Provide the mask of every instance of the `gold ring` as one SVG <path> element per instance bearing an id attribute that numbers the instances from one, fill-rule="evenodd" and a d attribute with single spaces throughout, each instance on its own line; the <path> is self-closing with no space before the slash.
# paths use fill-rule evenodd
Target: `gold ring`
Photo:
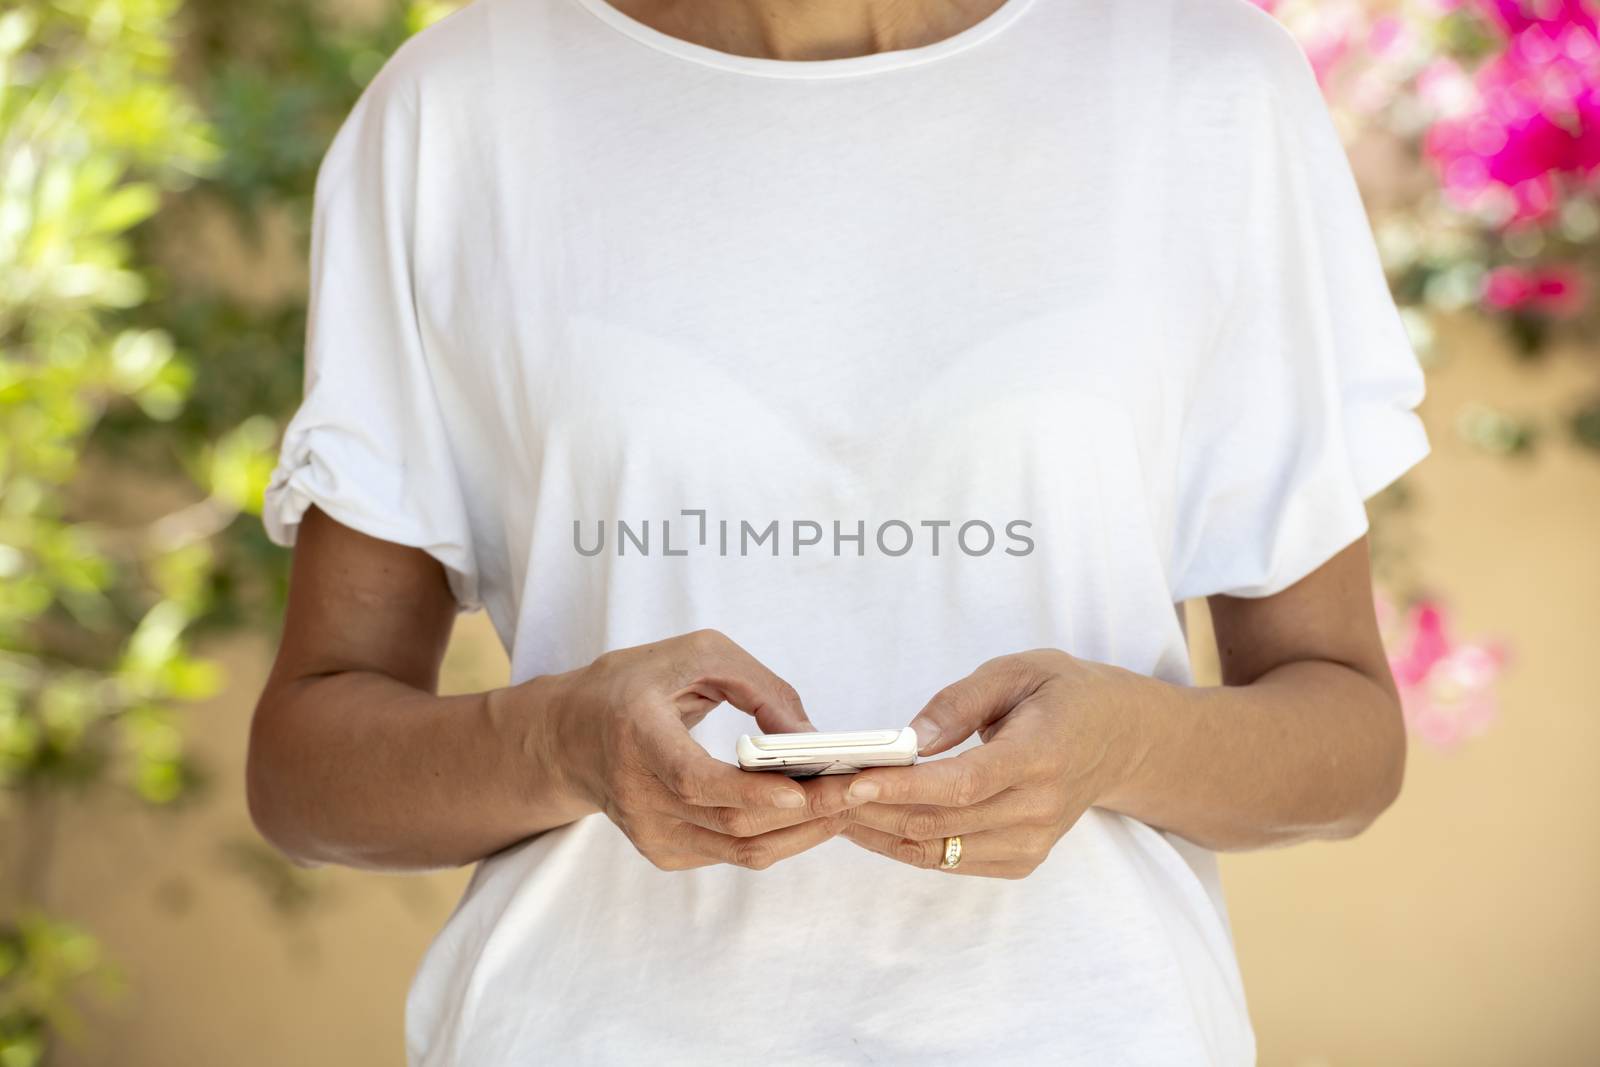
<path id="1" fill-rule="evenodd" d="M 948 870 L 955 869 L 960 863 L 962 852 L 962 844 L 960 834 L 945 838 L 944 855 L 939 868 Z"/>

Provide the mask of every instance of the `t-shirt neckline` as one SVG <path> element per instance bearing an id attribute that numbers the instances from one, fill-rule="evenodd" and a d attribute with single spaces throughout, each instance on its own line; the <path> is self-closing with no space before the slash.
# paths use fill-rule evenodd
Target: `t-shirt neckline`
<path id="1" fill-rule="evenodd" d="M 960 53 L 989 39 L 1014 23 L 1035 0 L 1007 0 L 980 21 L 953 35 L 926 45 L 864 55 L 817 60 L 786 60 L 729 53 L 672 36 L 626 14 L 605 0 L 574 0 L 613 29 L 652 48 L 701 65 L 748 75 L 782 78 L 833 78 L 883 72 L 922 64 Z"/>

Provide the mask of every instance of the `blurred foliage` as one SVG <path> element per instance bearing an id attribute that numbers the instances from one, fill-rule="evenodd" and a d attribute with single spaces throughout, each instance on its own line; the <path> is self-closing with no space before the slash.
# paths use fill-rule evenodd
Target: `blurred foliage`
<path id="1" fill-rule="evenodd" d="M 222 273 L 191 255 L 196 228 L 228 235 L 244 263 L 262 250 L 268 225 L 288 225 L 303 254 L 317 163 L 365 83 L 403 38 L 450 9 L 436 4 L 394 6 L 374 25 L 334 24 L 324 3 L 275 0 L 239 5 L 217 0 L 23 0 L 0 13 L 0 817 L 7 829 L 5 870 L 15 879 L 0 898 L 0 1067 L 30 1067 L 47 1061 L 55 1038 L 74 1029 L 73 1004 L 85 980 L 110 976 L 92 933 L 49 915 L 43 888 L 56 821 L 36 814 L 87 789 L 113 790 L 143 804 L 172 807 L 194 792 L 204 777 L 185 750 L 179 708 L 219 691 L 220 670 L 193 651 L 197 635 L 269 620 L 280 612 L 286 562 L 255 522 L 280 427 L 299 395 L 305 311 L 303 290 L 266 300 L 230 290 Z M 253 854 L 249 871 L 298 908 L 306 888 Z"/>
<path id="2" fill-rule="evenodd" d="M 71 994 L 84 980 L 94 979 L 107 991 L 118 988 L 120 977 L 101 960 L 101 948 L 92 936 L 79 927 L 30 911 L 18 917 L 12 927 L 0 929 L 0 1067 L 22 1067 L 43 1062 L 54 1034 L 74 1035 L 82 1028 L 72 1004 Z"/>
<path id="3" fill-rule="evenodd" d="M 171 48 L 164 34 L 171 3 L 144 0 L 108 19 L 97 6 L 54 3 L 13 10 L 0 19 L 0 59 L 6 79 L 0 105 L 0 449 L 0 542 L 5 580 L 0 605 L 0 784 L 15 790 L 115 777 L 156 803 L 171 800 L 186 776 L 165 708 L 170 702 L 203 696 L 215 688 L 215 672 L 188 655 L 181 638 L 188 623 L 207 608 L 203 587 L 168 557 L 179 546 L 110 530 L 70 507 L 69 491 L 104 413 L 123 405 L 149 423 L 168 421 L 181 409 L 193 375 L 168 333 L 129 314 L 147 299 L 148 282 L 133 259 L 127 232 L 156 212 L 164 189 L 191 183 L 216 161 L 217 151 L 197 110 L 170 80 Z M 180 580 L 154 584 L 158 572 Z"/>

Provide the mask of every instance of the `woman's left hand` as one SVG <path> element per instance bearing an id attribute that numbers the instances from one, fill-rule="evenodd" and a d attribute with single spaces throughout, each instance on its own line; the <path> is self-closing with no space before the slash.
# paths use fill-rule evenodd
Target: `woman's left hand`
<path id="1" fill-rule="evenodd" d="M 1150 679 L 1118 667 L 1082 660 L 1057 650 L 1043 649 L 991 659 L 965 678 L 941 690 L 914 719 L 924 755 L 947 751 L 977 731 L 984 743 L 952 757 L 903 768 L 872 768 L 855 774 L 849 791 L 877 789 L 870 802 L 857 806 L 841 835 L 868 849 L 913 866 L 988 877 L 1021 878 L 1032 872 L 1078 819 L 1138 763 L 1141 706 L 1151 697 Z M 961 858 L 956 868 L 942 868 L 947 837 L 961 837 Z"/>

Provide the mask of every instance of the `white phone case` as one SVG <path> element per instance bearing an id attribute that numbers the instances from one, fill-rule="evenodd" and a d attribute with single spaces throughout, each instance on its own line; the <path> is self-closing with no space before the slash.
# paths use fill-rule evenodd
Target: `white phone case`
<path id="1" fill-rule="evenodd" d="M 911 765 L 916 762 L 918 744 L 915 730 L 906 728 L 882 730 L 743 735 L 738 740 L 736 751 L 740 768 L 757 771 L 779 771 L 790 777 L 851 773 L 867 767 Z"/>

